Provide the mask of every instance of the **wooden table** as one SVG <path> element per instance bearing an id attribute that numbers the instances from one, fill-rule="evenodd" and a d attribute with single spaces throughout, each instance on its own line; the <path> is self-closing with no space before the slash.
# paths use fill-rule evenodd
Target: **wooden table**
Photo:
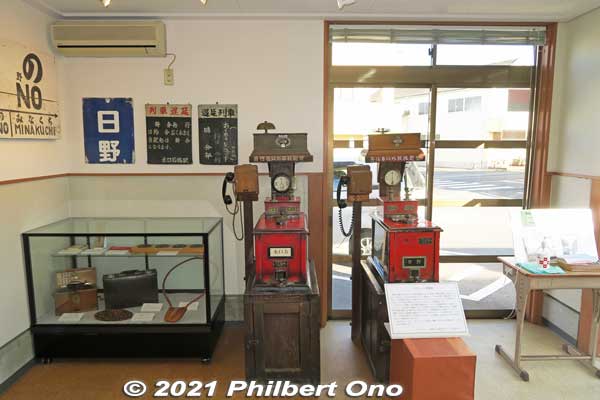
<path id="1" fill-rule="evenodd" d="M 515 283 L 516 297 L 516 336 L 514 357 L 510 356 L 500 345 L 496 345 L 495 349 L 515 370 L 524 381 L 529 381 L 529 374 L 521 366 L 521 361 L 575 360 L 579 360 L 594 371 L 595 375 L 600 378 L 600 370 L 595 367 L 597 356 L 598 333 L 600 325 L 600 272 L 567 272 L 563 274 L 534 274 L 516 265 L 515 257 L 498 257 L 499 261 L 503 263 L 503 273 Z M 564 344 L 562 348 L 565 354 L 553 355 L 522 355 L 522 349 L 521 338 L 523 331 L 525 311 L 529 294 L 532 290 L 544 290 L 547 289 L 592 289 L 593 295 L 593 318 L 591 326 L 591 337 L 589 354 L 585 354 L 568 344 Z"/>

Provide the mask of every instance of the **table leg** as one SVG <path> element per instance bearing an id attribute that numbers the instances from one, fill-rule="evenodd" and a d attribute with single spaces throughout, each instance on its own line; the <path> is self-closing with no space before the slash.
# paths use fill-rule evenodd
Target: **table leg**
<path id="1" fill-rule="evenodd" d="M 515 370 L 519 375 L 523 381 L 529 381 L 529 374 L 521 368 L 521 347 L 522 349 L 521 338 L 523 333 L 525 314 L 525 310 L 530 290 L 529 280 L 525 276 L 518 274 L 515 285 L 516 293 L 516 333 L 514 358 L 511 358 L 505 350 L 499 345 L 496 346 L 496 350 Z"/>
<path id="2" fill-rule="evenodd" d="M 591 341 L 590 346 L 591 364 L 595 371 L 596 376 L 600 378 L 600 370 L 597 368 L 595 363 L 597 359 L 598 345 L 598 335 L 600 324 L 600 289 L 593 289 L 593 316 L 590 339 Z"/>
<path id="3" fill-rule="evenodd" d="M 581 360 L 585 366 L 593 370 L 596 376 L 600 379 L 600 369 L 596 367 L 596 361 L 598 358 L 598 334 L 600 330 L 600 289 L 593 289 L 592 314 L 591 334 L 590 335 L 589 354 L 587 355 L 579 351 L 579 350 L 568 344 L 563 344 L 563 351 L 575 357 L 581 357 Z"/>

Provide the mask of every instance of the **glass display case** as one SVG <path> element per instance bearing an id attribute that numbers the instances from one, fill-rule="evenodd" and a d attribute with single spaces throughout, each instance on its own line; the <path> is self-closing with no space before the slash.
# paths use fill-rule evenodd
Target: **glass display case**
<path id="1" fill-rule="evenodd" d="M 221 218 L 69 218 L 23 233 L 23 240 L 32 332 L 36 356 L 47 362 L 54 357 L 197 357 L 205 361 L 210 360 L 224 322 L 224 272 L 223 227 Z"/>

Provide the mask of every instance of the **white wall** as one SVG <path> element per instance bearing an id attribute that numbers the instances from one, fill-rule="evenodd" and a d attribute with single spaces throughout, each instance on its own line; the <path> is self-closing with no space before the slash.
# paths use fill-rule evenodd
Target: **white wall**
<path id="1" fill-rule="evenodd" d="M 596 176 L 600 176 L 600 158 L 597 153 L 600 148 L 600 114 L 597 109 L 600 102 L 600 48 L 597 40 L 600 35 L 600 9 L 566 23 L 559 24 L 557 46 L 548 167 L 549 171 Z M 576 334 L 578 317 L 580 307 L 581 291 L 549 291 L 551 298 L 546 297 L 545 304 L 544 317 L 571 335 Z M 552 180 L 551 206 L 556 208 L 579 207 L 589 207 L 591 184 L 589 180 L 569 177 L 554 176 Z"/>
<path id="2" fill-rule="evenodd" d="M 21 240 L 20 234 L 27 230 L 50 222 L 68 216 L 68 187 L 66 177 L 49 181 L 40 181 L 0 186 L 1 205 L 0 210 L 0 250 L 2 265 L 2 278 L 0 284 L 0 347 L 30 327 Z M 0 181 L 5 180 L 67 172 L 67 148 L 65 139 L 54 141 L 30 140 L 14 140 L 2 139 L 0 143 Z M 51 52 L 48 44 L 47 33 L 51 18 L 18 0 L 3 0 L 0 9 L 3 19 L 0 39 L 19 43 L 40 51 Z M 0 377 L 9 375 L 21 365 L 0 365 Z"/>
<path id="3" fill-rule="evenodd" d="M 6 185 L 0 185 L 0 219 L 1 223 L 0 236 L 0 250 L 2 266 L 2 278 L 0 284 L 0 383 L 12 375 L 33 357 L 33 350 L 29 333 L 21 334 L 30 327 L 28 304 L 21 239 L 21 233 L 27 230 L 68 216 L 68 188 L 67 177 L 45 181 L 37 181 Z M 68 167 L 67 142 L 64 138 L 57 140 L 16 140 L 4 139 L 0 141 L 0 181 L 39 176 L 66 173 Z M 18 43 L 36 50 L 51 53 L 48 43 L 47 34 L 51 18 L 18 0 L 3 0 L 0 9 L 3 19 L 0 40 Z M 60 78 L 60 60 L 56 60 L 58 68 Z"/>
<path id="4" fill-rule="evenodd" d="M 194 164 L 183 166 L 147 165 L 144 108 L 145 103 L 190 103 L 195 107 L 202 103 L 239 103 L 239 163 L 247 163 L 252 147 L 252 136 L 258 123 L 267 120 L 274 122 L 279 131 L 296 132 L 309 132 L 309 150 L 314 156 L 314 163 L 300 165 L 297 170 L 314 172 L 322 170 L 322 144 L 323 122 L 322 112 L 323 52 L 323 21 L 305 20 L 166 20 L 168 51 L 176 54 L 175 70 L 175 86 L 163 86 L 163 71 L 172 58 L 64 58 L 65 76 L 69 77 L 62 82 L 65 88 L 64 102 L 66 113 L 64 128 L 70 139 L 70 171 L 76 172 L 221 172 L 230 170 L 231 166 L 208 166 L 198 164 L 197 108 L 193 114 L 193 144 Z M 134 102 L 136 154 L 136 165 L 94 165 L 84 163 L 82 123 L 82 97 L 113 97 L 117 96 L 132 97 Z"/>
<path id="5" fill-rule="evenodd" d="M 36 176 L 58 174 L 67 172 L 68 165 L 67 148 L 67 142 L 64 138 L 59 140 L 16 140 L 4 139 L 0 141 L 0 180 L 6 180 Z M 18 43 L 52 55 L 48 38 L 49 24 L 53 21 L 50 17 L 27 5 L 20 0 L 2 0 L 0 7 L 2 17 L 2 29 L 0 33 L 0 39 Z M 57 57 L 58 81 L 61 77 L 61 67 L 60 58 Z M 59 102 L 62 94 L 59 84 Z"/>
<path id="6" fill-rule="evenodd" d="M 2 274 L 0 281 L 0 335 L 0 347 L 17 335 L 30 327 L 28 301 L 24 268 L 21 234 L 26 231 L 68 217 L 68 177 L 54 179 L 7 185 L 0 185 L 0 196 L 2 207 L 0 207 L 0 221 L 2 221 L 0 232 L 0 247 Z"/>
<path id="7" fill-rule="evenodd" d="M 247 163 L 253 147 L 252 135 L 258 123 L 266 120 L 273 121 L 279 131 L 308 132 L 309 150 L 314 156 L 314 163 L 302 163 L 297 166 L 297 172 L 322 172 L 322 143 L 323 21 L 312 20 L 166 20 L 168 51 L 177 55 L 174 65 L 175 86 L 163 86 L 163 71 L 172 58 L 63 58 L 65 79 L 62 83 L 65 94 L 63 102 L 66 114 L 64 128 L 69 140 L 70 173 L 147 173 L 224 172 L 232 170 L 232 166 L 215 166 L 199 165 L 198 158 L 197 105 L 203 103 L 234 103 L 239 105 L 239 163 Z M 71 216 L 97 215 L 104 216 L 133 215 L 138 216 L 224 216 L 226 243 L 235 243 L 235 252 L 226 252 L 226 289 L 229 294 L 243 293 L 243 246 L 234 241 L 229 217 L 220 199 L 220 177 L 91 178 L 71 178 Z M 132 165 L 102 165 L 85 163 L 83 147 L 82 97 L 118 97 L 133 97 L 136 150 L 136 163 Z M 145 103 L 189 103 L 193 104 L 193 152 L 194 164 L 178 166 L 147 165 L 146 157 Z M 261 170 L 267 172 L 266 165 L 260 165 Z M 266 195 L 269 190 L 265 187 L 262 194 Z M 306 202 L 305 190 L 300 190 Z"/>
<path id="8" fill-rule="evenodd" d="M 555 73 L 550 145 L 549 170 L 556 171 L 599 176 L 600 172 L 600 158 L 597 153 L 600 148 L 600 115 L 598 108 L 600 98 L 600 49 L 598 42 L 600 35 L 600 8 L 568 23 L 560 24 L 558 31 L 557 66 Z"/>

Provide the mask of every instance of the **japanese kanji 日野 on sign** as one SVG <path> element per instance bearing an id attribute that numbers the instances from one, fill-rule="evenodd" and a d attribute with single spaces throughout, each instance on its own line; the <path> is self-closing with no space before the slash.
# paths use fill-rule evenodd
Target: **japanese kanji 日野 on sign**
<path id="1" fill-rule="evenodd" d="M 146 126 L 147 148 L 147 156 L 148 164 L 192 164 L 192 121 L 191 116 L 192 106 L 189 104 L 146 104 Z"/>
<path id="2" fill-rule="evenodd" d="M 200 153 L 200 164 L 228 165 L 234 165 L 238 163 L 238 105 L 214 104 L 199 105 L 198 110 Z"/>
<path id="3" fill-rule="evenodd" d="M 133 102 L 131 98 L 83 98 L 83 105 L 84 142 L 86 163 L 99 164 L 131 164 L 135 162 L 134 123 L 133 118 Z"/>

